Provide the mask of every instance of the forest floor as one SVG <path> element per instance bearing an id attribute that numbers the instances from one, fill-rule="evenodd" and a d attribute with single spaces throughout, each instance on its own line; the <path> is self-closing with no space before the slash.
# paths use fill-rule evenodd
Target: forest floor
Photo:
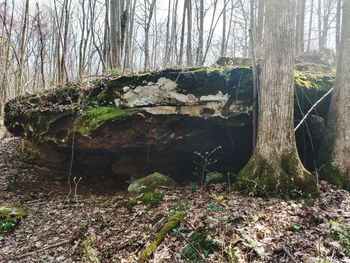
<path id="1" fill-rule="evenodd" d="M 23 205 L 27 214 L 15 229 L 9 233 L 0 235 L 0 262 L 137 262 L 141 250 L 149 243 L 156 232 L 171 213 L 183 209 L 186 213 L 186 217 L 179 227 L 167 235 L 149 262 L 192 262 L 186 259 L 190 255 L 195 262 L 350 262 L 350 196 L 348 192 L 336 189 L 322 181 L 320 185 L 320 197 L 312 202 L 304 200 L 292 200 L 266 199 L 246 197 L 227 191 L 227 185 L 223 184 L 214 185 L 207 191 L 200 191 L 193 185 L 171 190 L 162 189 L 165 198 L 157 205 L 145 205 L 139 200 L 135 206 L 128 208 L 120 207 L 118 201 L 129 200 L 130 196 L 120 188 L 114 178 L 83 177 L 77 188 L 77 202 L 65 202 L 67 195 L 67 173 L 22 161 L 19 154 L 20 142 L 19 138 L 6 138 L 0 144 L 0 203 L 19 203 Z M 192 238 L 198 232 L 204 233 L 205 240 L 198 242 Z"/>

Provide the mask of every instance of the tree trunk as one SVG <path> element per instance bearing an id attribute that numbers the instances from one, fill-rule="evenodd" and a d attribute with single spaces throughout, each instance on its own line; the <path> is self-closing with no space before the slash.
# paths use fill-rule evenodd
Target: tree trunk
<path id="1" fill-rule="evenodd" d="M 328 119 L 326 132 L 323 146 L 320 152 L 320 161 L 324 163 L 325 166 L 322 170 L 322 174 L 325 179 L 332 183 L 349 190 L 350 188 L 350 103 L 349 105 L 350 97 L 350 1 L 344 1 L 343 6 L 342 31 L 341 34 L 340 53 L 338 59 L 335 87 L 333 91 Z"/>
<path id="2" fill-rule="evenodd" d="M 223 15 L 222 33 L 221 48 L 220 56 L 223 57 L 227 56 L 226 55 L 226 0 L 224 0 Z"/>
<path id="3" fill-rule="evenodd" d="M 168 3 L 168 12 L 167 16 L 166 31 L 165 49 L 164 61 L 163 62 L 163 67 L 168 67 L 170 63 L 170 31 L 171 13 L 171 0 L 169 0 Z"/>
<path id="4" fill-rule="evenodd" d="M 342 0 L 337 0 L 336 20 L 336 54 L 338 55 L 340 47 L 340 43 L 341 39 L 340 34 L 341 36 L 341 30 L 340 26 L 341 22 L 341 14 Z"/>
<path id="5" fill-rule="evenodd" d="M 296 195 L 317 195 L 317 187 L 313 177 L 303 166 L 298 156 L 296 147 L 293 120 L 293 111 L 294 79 L 293 70 L 294 66 L 295 12 L 295 0 L 270 0 L 265 2 L 266 12 L 264 27 L 265 31 L 263 43 L 264 50 L 261 64 L 260 83 L 261 91 L 259 99 L 259 123 L 257 141 L 252 158 L 239 174 L 237 180 L 237 189 L 250 195 L 289 197 Z"/>
<path id="6" fill-rule="evenodd" d="M 120 63 L 121 59 L 120 58 L 120 25 L 119 21 L 120 13 L 120 4 L 118 0 L 111 0 L 110 3 L 110 36 L 111 58 L 111 68 L 120 68 L 121 64 Z"/>
<path id="7" fill-rule="evenodd" d="M 324 48 L 321 46 L 323 45 L 322 38 L 322 1 L 320 0 L 318 0 L 318 39 L 319 49 L 320 49 Z"/>
<path id="8" fill-rule="evenodd" d="M 191 66 L 193 65 L 192 50 L 192 3 L 191 1 L 193 0 L 186 0 L 187 6 L 187 46 L 186 50 L 187 60 L 187 66 Z"/>
<path id="9" fill-rule="evenodd" d="M 308 38 L 307 51 L 310 51 L 311 47 L 311 42 L 312 28 L 313 20 L 314 0 L 311 0 L 311 4 L 310 8 L 311 8 L 310 12 L 309 27 L 308 34 Z"/>
<path id="10" fill-rule="evenodd" d="M 27 30 L 29 13 L 29 0 L 26 0 L 25 5 L 25 7 L 23 15 L 23 22 L 21 30 L 20 44 L 19 55 L 19 66 L 16 87 L 16 96 L 20 95 L 23 90 L 24 80 L 23 78 L 24 64 L 25 46 Z"/>
<path id="11" fill-rule="evenodd" d="M 305 15 L 305 10 L 306 0 L 298 0 L 297 11 L 297 20 L 296 47 L 296 51 L 298 55 L 302 54 L 304 51 L 304 35 Z"/>
<path id="12" fill-rule="evenodd" d="M 180 40 L 180 49 L 179 51 L 177 65 L 181 66 L 183 61 L 183 57 L 184 39 L 185 30 L 186 8 L 186 4 L 187 0 L 186 0 L 184 4 L 182 20 L 182 24 Z"/>
<path id="13" fill-rule="evenodd" d="M 145 34 L 144 53 L 144 70 L 146 71 L 149 67 L 149 62 L 150 58 L 149 53 L 149 32 L 153 15 L 155 7 L 156 1 L 157 0 L 152 0 L 152 1 L 149 7 L 149 12 L 148 14 L 146 10 L 145 13 L 145 21 L 144 30 Z M 146 9 L 146 6 L 145 7 Z"/>
<path id="14" fill-rule="evenodd" d="M 199 36 L 198 40 L 197 59 L 197 64 L 198 66 L 203 65 L 203 55 L 204 37 L 204 0 L 200 0 L 199 15 Z"/>

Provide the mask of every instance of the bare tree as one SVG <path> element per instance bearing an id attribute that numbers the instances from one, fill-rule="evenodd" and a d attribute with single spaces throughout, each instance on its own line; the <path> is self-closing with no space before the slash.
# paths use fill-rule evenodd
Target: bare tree
<path id="1" fill-rule="evenodd" d="M 203 56 L 204 38 L 204 0 L 199 0 L 199 37 L 198 42 L 197 55 L 196 64 L 199 65 L 203 65 Z"/>
<path id="2" fill-rule="evenodd" d="M 192 0 L 186 0 L 187 18 L 187 46 L 186 50 L 187 60 L 187 64 L 188 66 L 192 66 L 193 65 L 192 48 L 192 19 L 193 21 L 192 14 Z"/>

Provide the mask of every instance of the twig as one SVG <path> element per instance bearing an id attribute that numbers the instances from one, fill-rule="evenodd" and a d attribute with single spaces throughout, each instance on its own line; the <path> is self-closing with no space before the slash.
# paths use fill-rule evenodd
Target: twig
<path id="1" fill-rule="evenodd" d="M 67 244 L 73 241 L 71 240 L 73 239 L 68 239 L 70 240 L 66 240 L 49 246 L 45 247 L 41 249 L 30 252 L 17 256 L 15 256 L 15 259 L 21 259 L 35 254 L 38 253 L 54 248 Z M 10 256 L 11 258 L 11 255 Z"/>
<path id="2" fill-rule="evenodd" d="M 304 116 L 302 120 L 300 122 L 295 128 L 294 131 L 298 131 L 297 130 L 306 119 L 308 116 L 317 105 L 321 102 L 333 91 L 334 87 L 332 87 L 329 91 L 316 102 L 309 110 Z"/>
<path id="3" fill-rule="evenodd" d="M 298 262 L 290 253 L 286 248 L 284 245 L 282 248 L 285 254 L 290 258 L 293 263 L 298 263 Z"/>

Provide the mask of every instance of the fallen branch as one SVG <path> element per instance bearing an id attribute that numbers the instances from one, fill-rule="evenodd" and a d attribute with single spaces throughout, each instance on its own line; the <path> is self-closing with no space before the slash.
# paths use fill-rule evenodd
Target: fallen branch
<path id="1" fill-rule="evenodd" d="M 297 130 L 306 119 L 308 116 L 317 105 L 321 102 L 333 91 L 334 87 L 332 87 L 329 91 L 316 102 L 309 110 L 304 116 L 303 118 L 295 128 L 294 131 L 298 131 Z"/>
<path id="2" fill-rule="evenodd" d="M 293 263 L 298 263 L 298 262 L 290 253 L 286 248 L 284 245 L 282 248 L 285 254 L 290 258 Z"/>
<path id="3" fill-rule="evenodd" d="M 150 245 L 143 249 L 140 254 L 139 262 L 147 262 L 151 256 L 164 239 L 166 235 L 167 234 L 173 229 L 177 227 L 182 222 L 186 215 L 186 213 L 182 211 L 178 212 L 177 212 L 170 217 L 160 230 L 155 236 L 153 241 L 152 241 Z"/>
<path id="4" fill-rule="evenodd" d="M 13 255 L 17 261 L 18 260 L 32 255 L 43 252 L 50 249 L 55 248 L 60 246 L 65 245 L 73 241 L 74 240 L 70 239 L 45 247 L 41 249 L 30 252 L 20 255 Z M 10 256 L 11 258 L 11 255 Z"/>

